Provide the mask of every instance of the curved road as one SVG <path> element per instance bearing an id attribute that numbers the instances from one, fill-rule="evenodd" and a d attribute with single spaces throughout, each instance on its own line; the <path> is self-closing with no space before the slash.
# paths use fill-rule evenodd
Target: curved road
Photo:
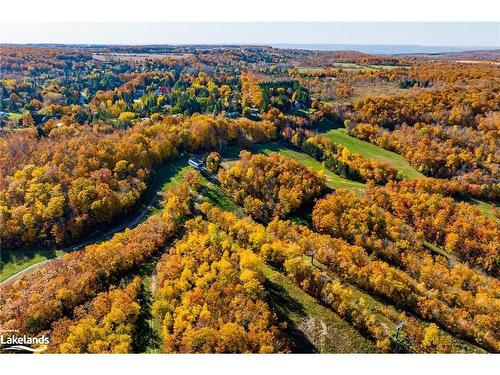
<path id="1" fill-rule="evenodd" d="M 132 217 L 102 233 L 98 234 L 95 238 L 84 240 L 76 244 L 60 249 L 66 253 L 93 244 L 99 243 L 108 239 L 115 234 L 128 228 L 132 228 L 138 225 L 144 218 L 154 207 L 158 200 L 158 196 L 157 191 L 154 191 L 148 205 L 141 204 L 141 209 L 135 213 Z M 50 258 L 22 269 L 0 282 L 0 287 L 19 278 L 24 274 L 45 263 L 58 258 Z M 168 177 L 170 181 L 175 175 L 175 173 Z M 151 184 L 151 186 L 158 185 L 158 184 Z M 162 182 L 159 183 L 161 187 Z"/>
<path id="2" fill-rule="evenodd" d="M 139 224 L 149 211 L 151 211 L 152 207 L 156 199 L 154 197 L 149 206 L 142 205 L 142 209 L 136 213 L 136 215 L 124 222 L 100 234 L 95 238 L 91 240 L 85 240 L 73 245 L 60 249 L 66 253 L 79 249 L 92 244 L 96 244 L 106 240 L 113 236 L 115 234 L 122 231 L 127 228 L 132 228 Z M 38 263 L 33 264 L 19 271 L 0 282 L 0 286 L 17 279 L 23 275 L 23 274 L 28 272 L 39 266 L 57 258 L 58 257 L 44 260 Z"/>

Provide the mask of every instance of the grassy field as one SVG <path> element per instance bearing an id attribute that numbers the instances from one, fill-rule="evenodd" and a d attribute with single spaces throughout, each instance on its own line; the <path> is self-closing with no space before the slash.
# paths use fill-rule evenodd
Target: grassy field
<path id="1" fill-rule="evenodd" d="M 64 255 L 64 252 L 60 250 L 51 251 L 35 250 L 28 250 L 20 254 L 6 250 L 2 250 L 0 256 L 0 282 L 31 266 L 44 261 Z"/>
<path id="2" fill-rule="evenodd" d="M 323 306 L 316 300 L 291 283 L 286 277 L 268 266 L 264 266 L 262 270 L 266 280 L 266 286 L 269 302 L 280 318 L 287 322 L 286 334 L 290 336 L 295 345 L 293 351 L 303 353 L 311 352 L 330 353 L 372 353 L 376 351 L 373 343 L 364 337 L 350 325 L 333 312 Z"/>
<path id="3" fill-rule="evenodd" d="M 16 120 L 16 121 L 22 118 L 23 114 L 18 112 L 10 112 L 8 113 L 9 119 Z"/>
<path id="4" fill-rule="evenodd" d="M 281 143 L 268 143 L 264 144 L 256 145 L 249 151 L 256 153 L 262 153 L 268 155 L 273 152 L 276 152 L 286 157 L 288 157 L 298 161 L 305 166 L 313 169 L 317 171 L 323 171 L 324 174 L 327 180 L 327 185 L 332 188 L 337 189 L 345 189 L 350 190 L 359 195 L 363 194 L 365 186 L 363 183 L 358 182 L 347 179 L 335 174 L 324 167 L 322 163 L 316 160 L 310 156 L 302 152 L 294 150 Z"/>
<path id="5" fill-rule="evenodd" d="M 223 211 L 232 212 L 236 214 L 241 214 L 242 212 L 241 208 L 236 205 L 232 200 L 221 191 L 219 187 L 211 183 L 203 177 L 201 183 L 204 187 L 203 191 L 203 195 L 206 201 L 208 201 Z"/>
<path id="6" fill-rule="evenodd" d="M 152 179 L 144 196 L 145 200 L 152 200 L 156 194 L 165 190 L 169 187 L 179 182 L 187 172 L 195 170 L 194 168 L 187 164 L 189 157 L 182 157 L 162 166 L 158 169 Z M 151 210 L 148 216 L 158 214 L 162 209 L 156 204 Z"/>
<path id="7" fill-rule="evenodd" d="M 385 161 L 389 163 L 400 171 L 403 177 L 409 179 L 424 178 L 426 177 L 414 168 L 400 155 L 364 141 L 358 139 L 351 136 L 346 133 L 345 129 L 339 128 L 341 129 L 330 129 L 323 134 L 335 142 L 343 145 L 348 148 L 351 152 L 360 154 L 366 158 L 379 161 Z M 494 215 L 495 205 L 476 199 L 472 199 L 467 202 L 473 205 L 486 216 L 498 223 L 500 220 Z"/>
<path id="8" fill-rule="evenodd" d="M 370 143 L 358 139 L 351 136 L 346 133 L 345 129 L 331 129 L 324 134 L 334 142 L 344 145 L 353 153 L 357 153 L 368 159 L 379 161 L 384 161 L 389 163 L 400 171 L 404 178 L 412 179 L 424 177 L 425 176 L 415 169 L 400 155 L 384 149 Z"/>

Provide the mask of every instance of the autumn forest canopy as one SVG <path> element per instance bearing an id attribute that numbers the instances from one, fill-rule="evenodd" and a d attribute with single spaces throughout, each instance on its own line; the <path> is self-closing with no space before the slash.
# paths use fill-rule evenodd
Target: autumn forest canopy
<path id="1" fill-rule="evenodd" d="M 371 55 L 353 51 L 323 51 L 282 49 L 260 46 L 103 46 L 1 45 L 0 115 L 0 329 L 50 339 L 46 353 L 367 353 L 500 353 L 500 55 L 498 51 L 424 55 Z"/>

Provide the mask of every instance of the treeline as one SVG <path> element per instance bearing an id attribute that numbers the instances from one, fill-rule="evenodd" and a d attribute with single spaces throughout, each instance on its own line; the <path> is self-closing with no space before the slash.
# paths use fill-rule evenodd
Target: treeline
<path id="1" fill-rule="evenodd" d="M 479 303 L 473 308 L 464 304 L 460 308 L 445 298 L 450 286 L 446 282 L 453 283 L 453 278 L 445 280 L 437 297 L 430 293 L 438 285 L 428 285 L 432 280 L 415 279 L 400 269 L 380 260 L 373 259 L 364 248 L 329 236 L 315 233 L 305 227 L 276 219 L 266 228 L 245 219 L 241 220 L 232 214 L 224 213 L 208 204 L 201 207 L 208 220 L 216 224 L 234 238 L 240 246 L 246 246 L 261 254 L 269 263 L 281 270 L 293 281 L 308 293 L 322 300 L 362 332 L 373 338 L 381 351 L 403 350 L 430 352 L 458 352 L 471 349 L 441 330 L 436 324 L 427 324 L 388 305 L 383 305 L 373 310 L 366 299 L 353 285 L 384 298 L 394 305 L 430 320 L 462 337 L 470 338 L 470 331 L 462 327 L 467 310 L 474 314 L 475 319 L 466 320 L 468 324 L 481 328 L 473 339 L 491 350 L 498 350 L 498 338 L 494 338 L 495 310 L 492 304 L 486 304 L 492 309 L 487 314 L 490 323 L 484 326 L 483 304 Z M 460 275 L 467 281 L 482 280 L 475 287 L 495 298 L 495 282 L 480 275 L 461 266 L 449 269 L 444 265 L 440 265 L 454 275 Z M 394 326 L 402 320 L 407 324 L 402 342 L 395 340 Z M 471 298 L 478 292 L 466 290 L 459 281 L 455 288 Z M 321 262 L 322 267 L 313 266 L 310 261 L 304 259 L 304 255 L 313 255 L 315 263 Z M 434 309 L 433 313 L 423 313 L 426 305 Z M 420 260 L 415 260 L 415 267 L 422 267 Z M 437 314 L 439 308 L 444 309 L 443 314 Z M 448 313 L 455 314 L 454 318 L 449 318 Z M 329 272 L 322 270 L 325 265 Z"/>
<path id="2" fill-rule="evenodd" d="M 375 205 L 384 209 L 403 220 L 414 228 L 421 236 L 425 236 L 426 239 L 474 267 L 478 267 L 495 276 L 499 276 L 500 254 L 498 243 L 500 236 L 500 226 L 494 221 L 489 219 L 480 213 L 477 209 L 466 203 L 458 202 L 451 198 L 412 189 L 412 185 L 391 183 L 387 185 L 385 189 L 370 189 L 366 191 L 367 196 Z"/>
<path id="3" fill-rule="evenodd" d="M 485 116 L 490 112 L 499 110 L 498 99 L 498 92 L 492 87 L 478 87 L 473 85 L 472 87 L 447 87 L 438 89 L 411 91 L 404 95 L 398 96 L 389 96 L 369 97 L 355 101 L 354 106 L 356 121 L 380 125 L 384 127 L 389 128 L 405 123 L 411 125 L 418 123 L 455 125 L 478 128 L 481 118 Z"/>
<path id="4" fill-rule="evenodd" d="M 495 149 L 498 149 L 498 141 L 494 134 L 494 130 L 488 131 L 489 136 L 478 134 L 478 131 L 453 129 L 448 127 L 434 126 L 418 123 L 413 126 L 403 125 L 392 131 L 387 130 L 377 125 L 365 124 L 360 123 L 351 127 L 348 131 L 350 135 L 368 141 L 388 150 L 396 152 L 405 157 L 411 165 L 427 176 L 447 179 L 451 178 L 462 183 L 465 192 L 475 197 L 498 201 L 500 193 L 500 186 L 497 181 L 499 176 L 498 163 Z"/>
<path id="5" fill-rule="evenodd" d="M 306 139 L 300 144 L 300 148 L 305 152 L 320 161 L 324 162 L 325 167 L 336 174 L 349 179 L 362 182 L 372 181 L 376 184 L 383 185 L 392 180 L 400 180 L 397 169 L 386 162 L 381 162 L 364 158 L 361 154 L 352 153 L 345 147 L 334 142 L 325 136 L 313 136 Z"/>
<path id="6" fill-rule="evenodd" d="M 350 118 L 354 123 L 348 128 L 349 134 L 400 154 L 406 158 L 414 167 L 427 176 L 438 178 L 453 179 L 463 183 L 465 191 L 475 197 L 497 201 L 499 193 L 498 127 L 499 102 L 498 79 L 498 67 L 486 64 L 456 64 L 447 62 L 428 64 L 416 64 L 408 70 L 408 78 L 420 80 L 426 79 L 433 82 L 433 86 L 426 89 L 412 89 L 404 94 L 369 96 L 354 102 L 351 108 L 339 108 L 338 115 Z"/>
<path id="7" fill-rule="evenodd" d="M 51 331 L 49 353 L 69 353 L 73 354 L 86 353 L 106 354 L 131 353 L 133 349 L 133 341 L 136 330 L 136 324 L 140 315 L 141 277 L 136 277 L 127 285 L 121 288 L 111 287 L 109 291 L 100 293 L 90 302 L 75 309 L 73 318 L 63 318 L 55 322 Z"/>
<path id="8" fill-rule="evenodd" d="M 424 245 L 421 228 L 416 224 L 417 232 L 402 219 L 367 198 L 360 198 L 346 191 L 339 190 L 335 194 L 317 202 L 313 211 L 312 218 L 315 228 L 349 243 L 344 252 L 339 244 L 325 245 L 326 249 L 321 262 L 328 264 L 332 262 L 332 272 L 340 272 L 345 279 L 370 293 L 390 300 L 394 304 L 419 316 L 434 322 L 443 328 L 490 350 L 498 351 L 498 339 L 495 333 L 497 307 L 495 301 L 496 280 L 488 278 L 462 264 L 454 266 L 448 265 L 448 259 L 431 255 Z M 455 251 L 459 257 L 468 261 L 473 258 L 472 254 L 482 254 L 474 259 L 473 265 L 480 263 L 490 271 L 489 266 L 497 262 L 498 256 L 493 240 L 498 237 L 494 223 L 482 217 L 479 232 L 475 233 L 458 224 L 449 223 L 453 230 L 465 232 L 461 245 Z M 435 222 L 434 210 L 426 211 L 425 204 L 422 208 L 422 217 L 429 217 L 428 221 L 434 225 L 433 231 L 441 230 L 442 222 Z M 259 195 L 261 191 L 241 191 L 242 198 L 247 200 Z M 321 240 L 319 236 L 312 243 L 311 252 L 319 252 Z M 294 234 L 295 241 L 299 241 L 299 234 Z M 258 220 L 260 215 L 250 212 Z M 474 239 L 482 232 L 482 239 Z M 243 198 L 245 194 L 250 194 L 250 198 Z M 459 246 L 457 242 L 452 242 L 452 246 Z M 407 204 L 402 200 L 397 205 Z M 478 285 L 473 280 L 482 280 Z M 413 225 L 412 220 L 408 218 L 408 223 Z"/>
<path id="9" fill-rule="evenodd" d="M 240 50 L 220 49 L 190 52 L 184 55 L 170 55 L 172 49 L 163 56 L 154 54 L 150 59 L 138 55 L 120 56 L 113 53 L 119 49 L 99 48 L 39 48 L 6 47 L 4 77 L 0 81 L 0 111 L 0 127 L 16 128 L 29 128 L 35 126 L 43 132 L 48 120 L 58 121 L 70 117 L 81 125 L 102 121 L 117 127 L 127 127 L 137 119 L 160 115 L 179 114 L 189 115 L 200 113 L 216 115 L 224 113 L 233 118 L 242 115 L 246 117 L 257 117 L 250 107 L 255 107 L 265 112 L 270 105 L 288 111 L 296 103 L 306 107 L 309 103 L 308 93 L 296 81 L 292 88 L 284 85 L 262 89 L 252 72 L 260 70 L 263 61 L 286 61 L 291 52 L 273 53 L 267 48 Z M 145 53 L 151 53 L 151 49 L 144 48 Z"/>
<path id="10" fill-rule="evenodd" d="M 460 63 L 448 61 L 432 61 L 432 63 L 419 62 L 408 70 L 408 76 L 420 79 L 426 79 L 434 82 L 438 82 L 448 84 L 465 84 L 472 81 L 475 82 L 486 82 L 492 79 L 498 79 L 500 70 L 499 66 L 494 64 L 480 64 Z"/>
<path id="11" fill-rule="evenodd" d="M 395 184 L 390 184 L 391 188 L 393 188 L 407 192 L 430 194 L 439 194 L 445 197 L 451 197 L 458 201 L 467 201 L 472 196 L 480 196 L 481 186 L 477 183 L 480 181 L 465 183 L 462 181 L 441 179 L 426 177 L 428 178 L 421 178 L 410 180 L 403 180 Z M 491 213 L 498 218 L 500 213 L 495 205 Z"/>
<path id="12" fill-rule="evenodd" d="M 450 277 L 434 281 L 435 274 L 448 268 L 439 258 L 435 262 L 432 257 L 427 255 L 416 239 L 412 228 L 404 225 L 400 219 L 363 198 L 357 198 L 351 193 L 339 191 L 336 194 L 318 202 L 313 211 L 313 221 L 316 228 L 335 237 L 340 237 L 367 250 L 368 254 L 372 252 L 406 273 L 388 271 L 392 268 L 386 265 L 381 268 L 365 269 L 360 275 L 365 275 L 368 279 L 360 279 L 367 283 L 364 288 L 378 279 L 369 276 L 371 272 L 384 276 L 384 286 L 378 293 L 374 284 L 372 291 L 383 296 L 423 317 L 434 321 L 441 326 L 466 338 L 472 339 L 478 344 L 491 350 L 498 350 L 498 338 L 495 331 L 497 309 L 495 291 L 497 280 L 481 276 L 476 272 L 467 272 L 467 276 L 475 275 L 472 280 L 480 278 L 486 287 L 466 282 L 462 279 L 456 284 L 455 278 L 457 270 L 468 269 L 461 267 L 448 269 Z M 422 282 L 438 292 L 436 297 L 421 289 L 422 285 L 412 279 Z M 484 292 L 478 296 L 477 286 Z M 370 263 L 381 266 L 384 262 Z M 487 298 L 488 302 L 484 304 L 482 298 Z"/>

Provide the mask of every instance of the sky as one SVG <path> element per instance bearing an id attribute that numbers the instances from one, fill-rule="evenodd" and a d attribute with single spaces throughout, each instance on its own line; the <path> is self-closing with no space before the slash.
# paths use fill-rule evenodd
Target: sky
<path id="1" fill-rule="evenodd" d="M 447 22 L 411 22 L 405 23 L 375 22 L 288 22 L 190 23 L 32 23 L 1 23 L 0 43 L 52 43 L 75 44 L 281 44 L 285 43 L 296 44 L 353 44 L 402 45 L 474 47 L 500 47 L 500 22 L 471 22 L 467 23 Z"/>

